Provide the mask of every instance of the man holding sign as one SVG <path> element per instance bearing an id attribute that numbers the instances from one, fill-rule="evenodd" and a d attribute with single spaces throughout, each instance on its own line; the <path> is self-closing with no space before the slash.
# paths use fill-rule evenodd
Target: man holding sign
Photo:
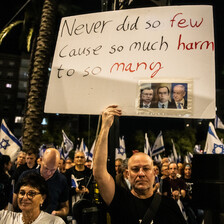
<path id="1" fill-rule="evenodd" d="M 108 206 L 111 217 L 112 223 L 120 224 L 124 224 L 152 223 L 152 219 L 154 224 L 182 224 L 186 223 L 182 215 L 178 206 L 174 200 L 153 193 L 153 185 L 155 176 L 152 159 L 147 155 L 141 152 L 140 153 L 136 153 L 128 160 L 128 176 L 131 186 L 131 192 L 127 191 L 116 185 L 112 176 L 108 173 L 107 168 L 108 135 L 114 120 L 114 116 L 121 116 L 122 112 L 116 105 L 113 105 L 106 108 L 106 109 L 102 114 L 102 125 L 95 148 L 95 154 L 93 168 L 93 173 L 99 187 L 100 193 L 103 199 Z M 148 214 L 147 219 L 143 216 L 150 211 L 155 210 L 154 214 Z"/>

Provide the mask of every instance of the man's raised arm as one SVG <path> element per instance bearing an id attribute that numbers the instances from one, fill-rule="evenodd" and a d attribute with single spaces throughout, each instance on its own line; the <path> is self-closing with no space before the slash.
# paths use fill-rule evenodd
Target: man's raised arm
<path id="1" fill-rule="evenodd" d="M 111 202 L 114 196 L 115 190 L 115 183 L 113 177 L 108 173 L 107 168 L 108 146 L 108 136 L 110 128 L 112 125 L 114 120 L 114 116 L 119 116 L 121 115 L 121 111 L 116 105 L 112 105 L 112 106 L 107 107 L 105 111 L 102 114 L 102 123 L 100 132 L 95 146 L 93 164 L 93 174 L 96 181 L 98 185 L 100 193 L 103 199 L 108 206 Z"/>

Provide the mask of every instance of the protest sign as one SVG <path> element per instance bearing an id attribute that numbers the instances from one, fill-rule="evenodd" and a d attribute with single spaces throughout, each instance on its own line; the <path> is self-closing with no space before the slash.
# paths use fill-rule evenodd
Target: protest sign
<path id="1" fill-rule="evenodd" d="M 111 104 L 118 104 L 122 109 L 123 115 L 132 116 L 149 116 L 203 118 L 215 118 L 215 72 L 214 49 L 214 36 L 212 6 L 201 6 L 177 6 L 144 8 L 95 13 L 62 18 L 59 30 L 46 99 L 45 108 L 45 113 L 92 114 L 100 114 L 104 108 Z M 184 108 L 179 109 L 166 107 L 162 109 L 157 108 L 159 99 L 158 90 L 159 86 L 167 86 L 169 90 L 168 101 L 174 101 L 174 94 L 173 89 L 177 84 L 185 88 L 184 100 L 188 106 Z M 155 108 L 141 108 L 141 92 L 144 87 L 149 87 L 153 89 L 153 97 L 152 102 Z"/>

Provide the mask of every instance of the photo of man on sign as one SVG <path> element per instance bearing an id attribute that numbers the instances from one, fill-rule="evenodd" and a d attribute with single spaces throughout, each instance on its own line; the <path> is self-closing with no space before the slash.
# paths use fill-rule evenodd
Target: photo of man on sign
<path id="1" fill-rule="evenodd" d="M 185 82 L 173 82 L 169 83 L 165 82 L 157 83 L 150 83 L 143 81 L 142 81 L 139 88 L 138 103 L 138 109 L 142 111 L 152 111 L 155 113 L 161 111 L 172 111 L 173 114 L 184 114 L 187 112 L 191 112 L 192 106 L 192 92 L 189 83 Z M 188 102 L 189 100 L 190 98 L 190 102 Z"/>
<path id="2" fill-rule="evenodd" d="M 141 89 L 140 98 L 140 108 L 152 108 L 152 102 L 154 94 L 154 90 L 153 89 L 149 87 L 144 87 L 146 88 Z"/>
<path id="3" fill-rule="evenodd" d="M 172 97 L 176 105 L 177 109 L 187 109 L 187 84 L 185 83 L 178 84 L 174 83 L 172 89 Z"/>

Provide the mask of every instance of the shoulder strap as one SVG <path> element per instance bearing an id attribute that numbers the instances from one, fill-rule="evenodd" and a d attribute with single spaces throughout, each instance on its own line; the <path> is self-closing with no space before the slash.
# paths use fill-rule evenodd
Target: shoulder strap
<path id="1" fill-rule="evenodd" d="M 157 212 L 161 201 L 161 195 L 158 193 L 156 193 L 149 208 L 147 210 L 145 214 L 141 223 L 142 224 L 150 224 Z"/>

